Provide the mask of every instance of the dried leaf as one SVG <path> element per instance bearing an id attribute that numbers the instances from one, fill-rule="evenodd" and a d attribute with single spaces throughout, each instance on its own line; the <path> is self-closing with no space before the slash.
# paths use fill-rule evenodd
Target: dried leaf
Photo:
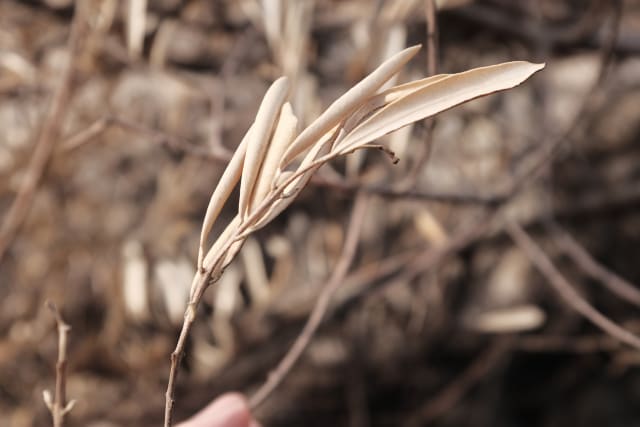
<path id="1" fill-rule="evenodd" d="M 252 132 L 253 126 L 251 126 L 243 138 L 233 155 L 219 181 L 209 202 L 201 230 L 199 251 L 198 258 L 198 269 L 202 267 L 204 248 L 208 235 L 223 207 L 240 178 L 247 148 L 248 141 Z"/>
<path id="2" fill-rule="evenodd" d="M 289 147 L 281 163 L 282 170 L 294 159 L 308 148 L 323 135 L 357 109 L 363 101 L 374 94 L 383 84 L 400 70 L 420 49 L 420 44 L 403 50 L 386 61 L 370 74 L 330 105 L 321 116 L 317 119 L 300 134 Z"/>
<path id="3" fill-rule="evenodd" d="M 445 229 L 441 223 L 429 210 L 425 209 L 417 213 L 414 219 L 414 223 L 419 234 L 430 243 L 437 247 L 442 247 L 448 242 L 449 238 Z"/>
<path id="4" fill-rule="evenodd" d="M 262 0 L 262 15 L 265 34 L 269 43 L 274 51 L 278 51 L 279 42 L 282 38 L 282 25 L 283 9 L 282 0 Z"/>
<path id="5" fill-rule="evenodd" d="M 127 43 L 130 56 L 134 58 L 138 58 L 142 51 L 144 42 L 146 19 L 147 0 L 130 0 L 128 3 L 127 24 Z"/>
<path id="6" fill-rule="evenodd" d="M 316 167 L 314 167 L 301 174 L 287 184 L 281 196 L 251 228 L 252 232 L 266 225 L 291 204 L 297 195 L 306 185 L 315 171 L 322 165 L 320 164 Z M 340 130 L 337 125 L 317 143 L 312 147 L 296 170 L 295 172 L 291 171 L 280 172 L 276 184 L 279 187 L 287 182 L 291 176 L 300 172 L 308 168 L 318 159 L 328 153 L 334 139 L 338 138 Z"/>
<path id="7" fill-rule="evenodd" d="M 248 141 L 246 159 L 244 164 L 240 186 L 239 205 L 239 212 L 242 218 L 246 218 L 250 209 L 250 201 L 267 148 L 277 121 L 279 112 L 287 96 L 289 86 L 287 77 L 281 77 L 274 82 L 267 91 L 257 113 Z"/>
<path id="8" fill-rule="evenodd" d="M 316 143 L 306 155 L 296 170 L 296 173 L 304 170 L 313 164 L 318 159 L 328 153 L 335 140 L 338 140 L 343 133 L 341 129 L 337 126 L 326 134 Z M 287 197 L 297 194 L 306 184 L 311 177 L 312 171 L 308 171 L 303 174 L 289 183 L 283 193 Z"/>
<path id="9" fill-rule="evenodd" d="M 288 102 L 282 106 L 278 123 L 264 159 L 256 184 L 251 204 L 254 206 L 262 201 L 273 186 L 273 182 L 281 159 L 285 151 L 296 135 L 298 119 L 294 114 L 290 103 Z"/>
<path id="10" fill-rule="evenodd" d="M 476 315 L 467 322 L 469 328 L 480 332 L 491 333 L 511 333 L 522 332 L 538 328 L 544 324 L 546 316 L 544 311 L 534 305 L 527 304 L 508 308 L 497 309 Z"/>
<path id="11" fill-rule="evenodd" d="M 187 305 L 190 296 L 189 287 L 189 279 L 194 276 L 194 269 L 191 263 L 184 259 L 165 259 L 155 263 L 154 270 L 155 282 L 162 297 L 167 314 L 172 323 L 176 324 L 180 324 L 183 318 L 184 311 Z"/>
<path id="12" fill-rule="evenodd" d="M 270 295 L 270 290 L 268 285 L 269 281 L 262 250 L 256 238 L 250 237 L 245 242 L 243 250 L 240 255 L 244 268 L 246 276 L 246 286 L 250 296 L 253 305 L 258 307 L 266 305 L 269 301 Z"/>
<path id="13" fill-rule="evenodd" d="M 241 223 L 239 215 L 236 215 L 218 237 L 211 248 L 209 250 L 204 258 L 202 265 L 204 270 L 210 270 L 216 263 L 220 257 L 220 252 L 231 236 L 237 230 Z"/>
<path id="14" fill-rule="evenodd" d="M 122 282 L 122 293 L 127 313 L 135 320 L 145 320 L 149 316 L 148 297 L 148 270 L 147 261 L 145 258 L 143 248 L 139 241 L 133 240 L 129 240 L 123 245 L 122 252 L 123 261 Z"/>
<path id="15" fill-rule="evenodd" d="M 375 95 L 368 100 L 345 122 L 344 128 L 348 133 L 352 130 L 364 119 L 378 109 L 385 106 L 430 84 L 451 76 L 451 74 L 441 74 L 396 86 L 388 89 Z"/>
<path id="16" fill-rule="evenodd" d="M 346 153 L 393 131 L 416 121 L 429 117 L 472 99 L 499 91 L 511 88 L 521 83 L 537 71 L 543 68 L 545 64 L 534 64 L 522 61 L 517 61 L 479 68 L 440 79 L 417 90 L 393 102 L 372 115 L 360 124 L 340 143 L 338 148 L 341 153 Z"/>

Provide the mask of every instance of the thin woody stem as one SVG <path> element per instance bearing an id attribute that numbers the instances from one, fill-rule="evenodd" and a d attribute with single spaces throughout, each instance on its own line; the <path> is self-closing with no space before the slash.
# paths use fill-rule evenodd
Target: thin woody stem
<path id="1" fill-rule="evenodd" d="M 279 386 L 301 356 L 318 329 L 327 310 L 332 296 L 343 281 L 346 275 L 355 255 L 369 196 L 359 193 L 356 199 L 348 227 L 344 245 L 340 258 L 331 276 L 324 286 L 322 291 L 303 329 L 287 353 L 276 367 L 269 375 L 266 381 L 249 400 L 250 407 L 254 409 L 266 400 L 271 393 Z"/>
<path id="2" fill-rule="evenodd" d="M 63 427 L 65 418 L 67 414 L 72 408 L 75 403 L 73 400 L 67 403 L 66 398 L 66 378 L 68 333 L 71 328 L 63 319 L 56 307 L 53 303 L 47 301 L 47 305 L 54 315 L 57 323 L 58 343 L 58 356 L 56 366 L 56 376 L 55 391 L 53 399 L 48 391 L 44 391 L 44 400 L 51 413 L 54 427 Z"/>
<path id="3" fill-rule="evenodd" d="M 640 349 L 640 337 L 619 325 L 594 308 L 585 298 L 581 296 L 561 273 L 546 254 L 520 225 L 512 221 L 507 221 L 506 230 L 518 247 L 528 256 L 532 263 L 547 280 L 552 287 L 564 301 L 570 307 L 603 331 L 624 343 L 636 349 Z"/>
<path id="4" fill-rule="evenodd" d="M 185 318 L 175 350 L 171 353 L 171 365 L 169 379 L 165 396 L 165 414 L 164 427 L 170 427 L 172 424 L 172 419 L 174 399 L 175 386 L 180 362 L 184 353 L 184 347 L 194 321 L 197 303 L 192 303 L 190 302 L 186 311 Z"/>
<path id="5" fill-rule="evenodd" d="M 196 286 L 196 291 L 190 301 L 185 311 L 184 320 L 176 346 L 170 357 L 171 363 L 168 383 L 165 395 L 165 406 L 164 427 L 170 427 L 172 424 L 175 387 L 179 370 L 179 366 L 185 349 L 186 342 L 194 322 L 200 300 L 213 271 L 200 273 L 200 277 Z"/>

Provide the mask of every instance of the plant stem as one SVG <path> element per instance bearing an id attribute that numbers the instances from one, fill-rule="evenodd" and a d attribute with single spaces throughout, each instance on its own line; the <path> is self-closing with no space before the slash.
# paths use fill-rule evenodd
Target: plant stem
<path id="1" fill-rule="evenodd" d="M 45 403 L 51 413 L 53 422 L 53 427 L 63 427 L 66 414 L 71 410 L 75 403 L 73 400 L 67 403 L 66 398 L 66 377 L 68 332 L 71 328 L 63 319 L 56 307 L 53 303 L 47 301 L 47 305 L 54 315 L 56 320 L 58 337 L 58 356 L 56 364 L 56 377 L 55 390 L 53 398 L 48 391 L 44 391 L 44 397 Z"/>
<path id="2" fill-rule="evenodd" d="M 173 409 L 175 388 L 180 362 L 184 353 L 186 342 L 195 319 L 199 302 L 206 287 L 206 283 L 211 276 L 211 272 L 199 273 L 200 277 L 197 284 L 196 291 L 189 302 L 185 311 L 184 319 L 180 334 L 175 348 L 170 357 L 171 363 L 168 383 L 165 395 L 165 404 L 164 427 L 170 427 L 172 423 Z"/>
<path id="3" fill-rule="evenodd" d="M 263 403 L 267 398 L 282 382 L 301 356 L 318 329 L 330 304 L 331 298 L 344 279 L 355 256 L 365 214 L 369 199 L 365 193 L 358 193 L 347 230 L 347 235 L 340 258 L 331 276 L 324 286 L 322 291 L 302 331 L 286 354 L 277 366 L 268 376 L 266 382 L 250 397 L 249 404 L 252 410 Z"/>

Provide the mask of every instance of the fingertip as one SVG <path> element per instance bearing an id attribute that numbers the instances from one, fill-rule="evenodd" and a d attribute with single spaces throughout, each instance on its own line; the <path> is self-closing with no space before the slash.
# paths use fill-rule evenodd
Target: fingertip
<path id="1" fill-rule="evenodd" d="M 253 420 L 250 413 L 248 404 L 244 396 L 239 393 L 227 393 L 212 402 L 191 419 L 182 425 L 182 427 L 253 427 L 251 424 Z"/>

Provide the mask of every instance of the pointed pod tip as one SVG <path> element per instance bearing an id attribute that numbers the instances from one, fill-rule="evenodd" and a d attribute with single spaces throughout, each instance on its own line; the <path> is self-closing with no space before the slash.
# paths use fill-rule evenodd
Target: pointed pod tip
<path id="1" fill-rule="evenodd" d="M 522 60 L 518 60 L 495 65 L 496 66 L 480 67 L 483 68 L 492 69 L 497 67 L 501 67 L 505 66 L 525 75 L 523 81 L 527 79 L 539 71 L 546 67 L 546 63 L 535 63 L 527 61 Z"/>
<path id="2" fill-rule="evenodd" d="M 534 71 L 532 72 L 536 72 L 546 67 L 546 63 L 536 63 L 522 60 L 520 61 L 515 61 L 504 63 L 506 64 L 510 64 L 508 63 L 515 64 L 520 66 L 524 66 L 528 67 Z"/>
<path id="3" fill-rule="evenodd" d="M 290 87 L 289 78 L 285 76 L 281 76 L 271 83 L 266 92 L 263 98 L 263 104 L 265 99 L 267 99 L 273 96 L 279 97 L 282 96 L 285 100 L 288 96 L 288 94 Z M 281 95 L 275 95 L 279 93 Z"/>
<path id="4" fill-rule="evenodd" d="M 418 44 L 411 46 L 404 49 L 396 53 L 393 57 L 394 58 L 404 58 L 403 61 L 405 63 L 415 56 L 422 46 L 422 44 Z"/>
<path id="5" fill-rule="evenodd" d="M 422 44 L 416 44 L 405 49 L 405 51 L 409 53 L 413 56 L 414 55 L 422 48 Z"/>
<path id="6" fill-rule="evenodd" d="M 536 63 L 524 60 L 517 60 L 513 61 L 505 62 L 501 64 L 497 64 L 495 65 L 509 64 L 513 64 L 517 66 L 521 66 L 524 65 L 532 68 L 536 70 L 536 71 L 542 69 L 546 67 L 546 63 L 544 62 L 540 63 Z"/>
<path id="7" fill-rule="evenodd" d="M 271 86 L 273 87 L 277 87 L 282 90 L 288 90 L 289 88 L 289 78 L 286 76 L 281 76 L 273 82 Z"/>
<path id="8" fill-rule="evenodd" d="M 531 70 L 530 75 L 531 77 L 534 73 L 535 74 L 546 67 L 546 63 L 529 63 L 531 67 Z"/>

